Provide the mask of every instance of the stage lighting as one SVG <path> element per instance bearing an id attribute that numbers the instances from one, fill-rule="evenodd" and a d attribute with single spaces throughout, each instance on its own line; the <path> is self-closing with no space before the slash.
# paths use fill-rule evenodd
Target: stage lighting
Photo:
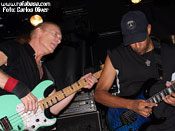
<path id="1" fill-rule="evenodd" d="M 39 15 L 33 15 L 30 19 L 30 23 L 34 26 L 36 26 L 41 23 L 43 22 L 43 20 L 41 16 Z"/>
<path id="2" fill-rule="evenodd" d="M 142 1 L 140 0 L 131 0 L 132 3 L 136 4 Z"/>

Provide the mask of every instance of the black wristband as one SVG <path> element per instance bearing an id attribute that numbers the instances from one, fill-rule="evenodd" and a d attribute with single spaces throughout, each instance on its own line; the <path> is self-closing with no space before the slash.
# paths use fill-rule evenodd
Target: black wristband
<path id="1" fill-rule="evenodd" d="M 20 99 L 27 95 L 29 92 L 30 94 L 30 90 L 23 82 L 19 81 L 18 82 L 12 91 L 13 95 L 14 94 Z"/>
<path id="2" fill-rule="evenodd" d="M 50 111 L 50 107 L 44 110 L 46 112 L 44 112 L 46 117 L 50 119 L 58 117 L 58 116 L 51 113 Z"/>

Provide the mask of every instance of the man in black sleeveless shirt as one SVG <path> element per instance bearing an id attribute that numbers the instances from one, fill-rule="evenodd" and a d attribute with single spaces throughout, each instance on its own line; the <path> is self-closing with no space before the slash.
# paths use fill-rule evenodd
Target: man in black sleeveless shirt
<path id="1" fill-rule="evenodd" d="M 151 26 L 148 22 L 146 17 L 144 13 L 140 11 L 130 11 L 124 15 L 121 21 L 121 26 L 123 38 L 123 43 L 115 49 L 109 50 L 106 58 L 104 68 L 99 81 L 96 87 L 95 92 L 95 100 L 100 103 L 110 108 L 121 108 L 128 109 L 137 113 L 145 118 L 149 117 L 152 112 L 160 120 L 165 120 L 160 124 L 152 124 L 156 121 L 151 121 L 147 126 L 143 126 L 140 130 L 145 130 L 155 131 L 162 130 L 171 131 L 175 130 L 175 124 L 172 123 L 175 121 L 175 94 L 172 90 L 169 94 L 164 94 L 164 96 L 160 96 L 163 101 L 158 104 L 157 99 L 153 101 L 147 101 L 141 98 L 133 99 L 144 90 L 148 89 L 150 97 L 151 96 L 164 89 L 169 85 L 167 83 L 175 80 L 175 61 L 171 60 L 171 56 L 175 56 L 175 46 L 162 43 L 152 40 L 150 36 L 151 30 Z M 115 79 L 117 83 L 118 89 L 118 94 L 119 95 L 115 96 L 109 93 L 109 91 Z M 109 127 L 112 130 L 117 130 L 116 123 L 113 124 L 109 123 Z M 134 128 L 130 130 L 139 130 Z M 116 114 L 112 114 L 115 116 Z M 109 110 L 108 115 L 109 117 Z"/>

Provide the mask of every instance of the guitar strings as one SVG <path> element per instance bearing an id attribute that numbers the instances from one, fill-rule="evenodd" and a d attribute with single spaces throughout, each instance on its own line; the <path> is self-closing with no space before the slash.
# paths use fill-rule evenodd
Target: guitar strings
<path id="1" fill-rule="evenodd" d="M 34 115 L 33 113 L 30 113 L 29 115 L 28 114 L 24 112 L 24 110 L 20 111 L 20 112 L 16 113 L 8 117 L 9 121 L 12 121 L 11 123 L 11 125 L 14 125 L 14 123 L 18 122 L 17 124 L 15 124 L 15 126 L 22 122 L 25 116 L 24 115 L 27 115 L 28 117 L 27 119 L 33 116 Z M 44 112 L 42 110 L 40 112 L 37 112 L 37 114 Z M 80 80 L 83 81 L 84 80 L 85 83 L 86 83 L 85 79 Z M 14 120 L 15 122 L 13 122 Z M 20 117 L 19 117 L 20 116 Z M 19 121 L 20 121 L 20 122 Z"/>
<path id="2" fill-rule="evenodd" d="M 28 119 L 34 115 L 32 112 L 28 114 L 24 112 L 24 110 L 20 112 L 19 112 L 19 115 L 18 115 L 18 113 L 15 114 L 15 115 L 12 116 L 16 116 L 16 118 L 14 118 L 11 120 L 12 122 L 11 124 L 13 127 L 15 127 L 20 124 L 18 124 Z M 42 110 L 36 113 L 39 114 L 43 112 Z M 21 116 L 19 117 L 19 116 Z M 21 113 L 21 114 L 20 113 Z M 10 120 L 10 119 L 9 119 Z"/>

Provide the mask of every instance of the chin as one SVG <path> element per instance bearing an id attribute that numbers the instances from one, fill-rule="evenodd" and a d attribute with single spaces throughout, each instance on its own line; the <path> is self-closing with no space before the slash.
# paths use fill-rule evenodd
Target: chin
<path id="1" fill-rule="evenodd" d="M 50 54 L 51 54 L 55 51 L 51 51 L 49 52 L 47 53 Z"/>
<path id="2" fill-rule="evenodd" d="M 51 50 L 50 53 L 54 53 L 54 50 Z"/>

